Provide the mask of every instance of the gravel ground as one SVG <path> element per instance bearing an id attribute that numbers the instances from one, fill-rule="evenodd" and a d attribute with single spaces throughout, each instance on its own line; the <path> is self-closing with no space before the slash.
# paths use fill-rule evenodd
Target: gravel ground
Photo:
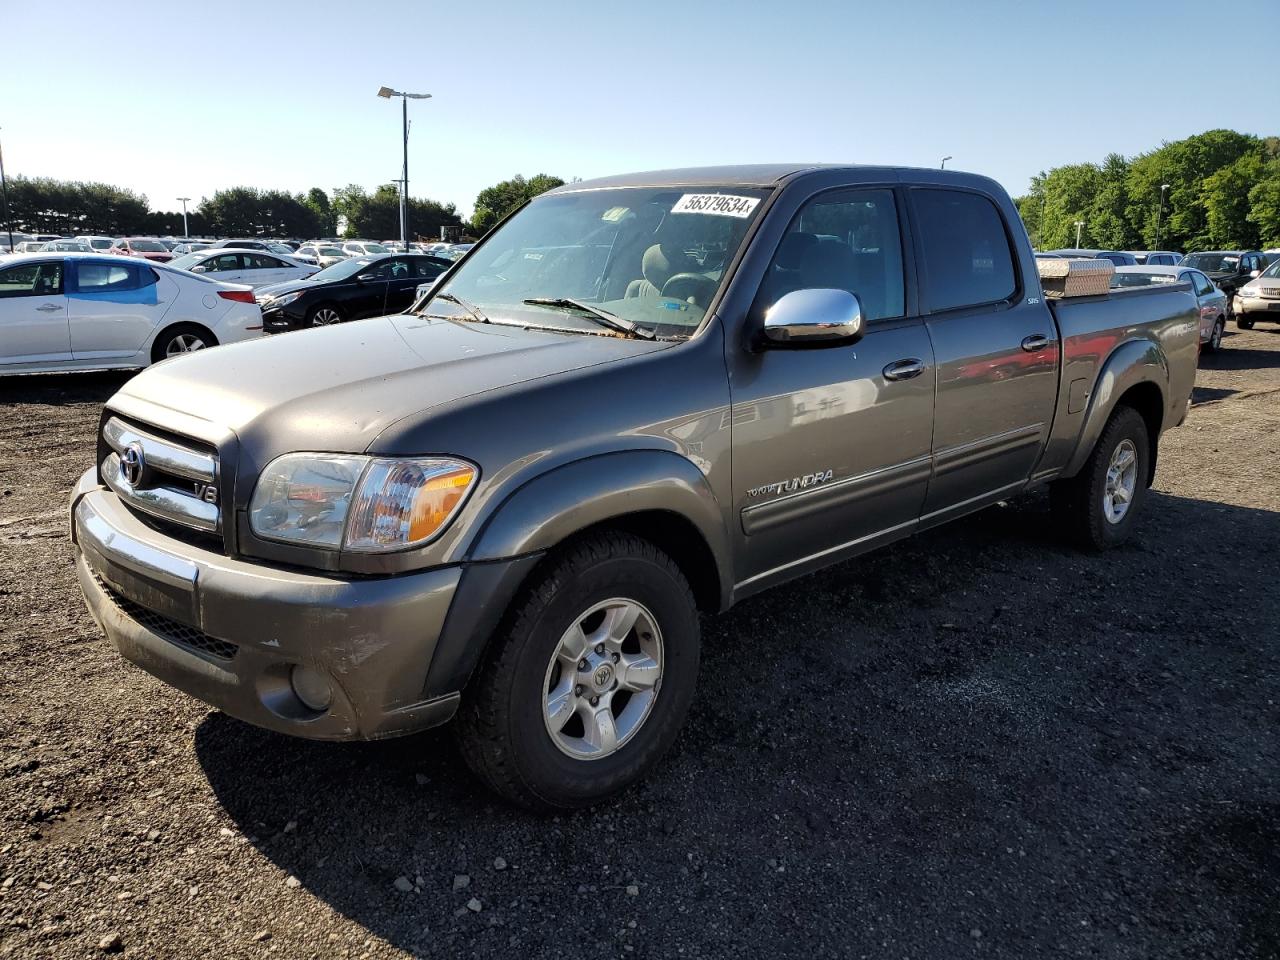
<path id="1" fill-rule="evenodd" d="M 0 387 L 0 957 L 293 957 L 772 957 L 1280 957 L 1280 605 L 1274 588 L 1280 557 L 1280 329 L 1232 334 L 1221 356 L 1205 360 L 1188 425 L 1167 435 L 1146 515 L 1130 545 L 1102 558 L 1064 550 L 1045 531 L 1045 498 L 1032 496 L 754 599 L 706 625 L 702 682 L 686 733 L 653 779 L 603 810 L 543 820 L 498 804 L 470 778 L 445 732 L 380 744 L 326 745 L 288 740 L 222 716 L 123 663 L 100 636 L 78 597 L 62 511 L 72 479 L 91 461 L 98 407 L 123 380 L 104 376 L 13 379 Z"/>

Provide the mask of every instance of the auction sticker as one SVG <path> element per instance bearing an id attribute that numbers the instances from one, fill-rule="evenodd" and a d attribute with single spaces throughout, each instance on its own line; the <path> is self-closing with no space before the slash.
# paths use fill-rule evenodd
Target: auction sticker
<path id="1" fill-rule="evenodd" d="M 759 198 L 722 194 L 684 194 L 672 208 L 671 213 L 693 213 L 744 218 L 748 218 L 759 203 Z"/>

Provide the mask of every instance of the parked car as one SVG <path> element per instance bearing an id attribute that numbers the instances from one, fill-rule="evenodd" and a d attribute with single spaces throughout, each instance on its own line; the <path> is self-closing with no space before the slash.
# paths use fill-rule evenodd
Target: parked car
<path id="1" fill-rule="evenodd" d="M 1046 251 L 1051 255 L 1067 258 L 1088 259 L 1108 259 L 1117 266 L 1130 266 L 1137 265 L 1137 260 L 1133 254 L 1122 251 L 1077 248 Z"/>
<path id="2" fill-rule="evenodd" d="M 347 259 L 318 273 L 308 279 L 265 287 L 258 291 L 258 301 L 263 309 L 264 327 L 268 333 L 328 325 L 402 311 L 414 302 L 416 287 L 424 280 L 432 279 L 452 265 L 446 260 L 418 255 L 400 254 Z"/>
<path id="3" fill-rule="evenodd" d="M 267 241 L 249 238 L 225 238 L 211 242 L 211 248 L 228 248 L 258 250 L 266 252 L 270 252 L 270 247 Z"/>
<path id="4" fill-rule="evenodd" d="M 84 241 L 69 239 L 59 239 L 44 243 L 37 252 L 77 252 L 90 253 L 95 252 L 91 245 Z"/>
<path id="5" fill-rule="evenodd" d="M 1234 300 L 1237 290 L 1250 280 L 1258 276 L 1266 266 L 1265 256 L 1259 251 L 1201 251 L 1188 254 L 1179 263 L 1202 271 L 1228 296 L 1228 319 L 1235 319 Z"/>
<path id="6" fill-rule="evenodd" d="M 33 253 L 41 251 L 49 241 L 35 239 L 21 242 L 16 242 L 13 251 L 14 253 L 19 254 Z"/>
<path id="7" fill-rule="evenodd" d="M 1134 258 L 1138 265 L 1155 266 L 1175 266 L 1181 261 L 1182 254 L 1172 251 L 1128 251 Z"/>
<path id="8" fill-rule="evenodd" d="M 1118 267 L 1111 280 L 1111 287 L 1116 288 L 1155 283 L 1184 283 L 1188 285 L 1196 299 L 1199 318 L 1199 341 L 1204 352 L 1213 352 L 1220 349 L 1228 315 L 1227 297 L 1203 272 L 1186 266 L 1139 266 L 1135 267 Z"/>
<path id="9" fill-rule="evenodd" d="M 191 253 L 202 251 L 212 247 L 212 241 L 188 241 L 179 243 L 172 252 L 176 258 Z"/>
<path id="10" fill-rule="evenodd" d="M 475 245 L 472 243 L 459 243 L 455 244 L 451 244 L 445 254 L 450 259 L 455 260 L 459 259 Z"/>
<path id="11" fill-rule="evenodd" d="M 303 244 L 294 255 L 294 257 L 305 262 L 313 262 L 322 269 L 332 266 L 348 258 L 347 254 L 341 247 L 328 244 Z"/>
<path id="12" fill-rule="evenodd" d="M 1280 258 L 1278 258 L 1256 277 L 1239 287 L 1234 296 L 1234 313 L 1237 326 L 1241 329 L 1252 329 L 1257 320 L 1263 320 L 1280 323 Z"/>
<path id="13" fill-rule="evenodd" d="M 12 232 L 12 249 L 10 245 L 10 233 L 6 230 L 0 227 L 0 253 L 9 253 L 20 252 L 16 249 L 23 243 L 31 242 L 33 239 L 30 235 L 16 231 Z"/>
<path id="14" fill-rule="evenodd" d="M 304 279 L 317 273 L 320 268 L 280 255 L 251 250 L 240 251 L 221 248 L 190 253 L 171 262 L 172 267 L 204 275 L 215 280 L 258 287 Z"/>
<path id="15" fill-rule="evenodd" d="M 348 256 L 357 257 L 376 255 L 382 255 L 392 252 L 389 248 L 379 243 L 368 241 L 350 241 L 343 243 L 342 248 Z"/>
<path id="16" fill-rule="evenodd" d="M 158 240 L 151 238 L 120 238 L 115 240 L 107 252 L 111 254 L 136 257 L 159 263 L 166 263 L 173 259 L 173 255 L 167 247 Z"/>
<path id="17" fill-rule="evenodd" d="M 261 336 L 261 314 L 248 287 L 217 282 L 160 265 L 98 254 L 41 254 L 11 258 L 0 264 L 0 328 L 7 332 L 0 339 L 0 373 L 39 373 L 70 370 L 138 368 L 178 354 Z"/>
<path id="18" fill-rule="evenodd" d="M 75 239 L 89 244 L 95 252 L 105 252 L 113 245 L 113 238 L 104 236 L 83 235 L 75 237 Z"/>
<path id="19" fill-rule="evenodd" d="M 1153 285 L 1047 302 L 1017 209 L 996 181 L 955 171 L 758 165 L 654 173 L 566 185 L 538 196 L 486 237 L 415 312 L 350 324 L 180 359 L 139 375 L 104 406 L 99 460 L 76 483 L 70 503 L 78 578 L 92 614 L 127 660 L 237 718 L 290 735 L 335 740 L 390 737 L 457 719 L 463 755 L 484 780 L 511 800 L 547 811 L 596 804 L 646 775 L 675 740 L 696 693 L 700 619 L 765 589 L 1048 483 L 1053 517 L 1078 544 L 1101 549 L 1125 542 L 1143 507 L 1162 433 L 1185 420 L 1196 371 L 1195 301 L 1182 285 Z M 132 464 L 156 453 L 162 467 L 138 480 Z M 152 491 L 173 490 L 166 514 L 156 517 Z M 163 471 L 164 461 L 185 465 L 184 486 Z"/>

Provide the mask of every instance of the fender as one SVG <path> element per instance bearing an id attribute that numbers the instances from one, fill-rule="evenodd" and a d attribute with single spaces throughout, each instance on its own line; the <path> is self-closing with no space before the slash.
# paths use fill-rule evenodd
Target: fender
<path id="1" fill-rule="evenodd" d="M 701 470 L 686 458 L 674 452 L 659 450 L 632 450 L 598 455 L 569 463 L 530 480 L 507 497 L 493 512 L 467 551 L 468 562 L 502 560 L 548 550 L 576 532 L 608 520 L 638 512 L 656 510 L 671 513 L 693 524 L 714 556 L 722 609 L 728 606 L 732 591 L 730 542 L 720 505 Z"/>
<path id="2" fill-rule="evenodd" d="M 1115 406 L 1117 400 L 1135 385 L 1147 382 L 1154 384 L 1161 392 L 1161 427 L 1168 418 L 1169 368 L 1164 352 L 1156 342 L 1144 339 L 1126 341 L 1114 349 L 1103 365 L 1094 385 L 1076 447 L 1061 476 L 1073 477 L 1083 468 Z"/>

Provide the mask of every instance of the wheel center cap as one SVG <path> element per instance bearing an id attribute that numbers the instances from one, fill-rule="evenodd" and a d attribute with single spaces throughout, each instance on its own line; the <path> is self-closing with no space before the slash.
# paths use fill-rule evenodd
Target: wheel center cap
<path id="1" fill-rule="evenodd" d="M 598 689 L 603 689 L 609 686 L 613 679 L 614 675 L 614 669 L 612 665 L 608 663 L 604 663 L 599 666 L 595 670 L 592 677 L 594 686 Z"/>

